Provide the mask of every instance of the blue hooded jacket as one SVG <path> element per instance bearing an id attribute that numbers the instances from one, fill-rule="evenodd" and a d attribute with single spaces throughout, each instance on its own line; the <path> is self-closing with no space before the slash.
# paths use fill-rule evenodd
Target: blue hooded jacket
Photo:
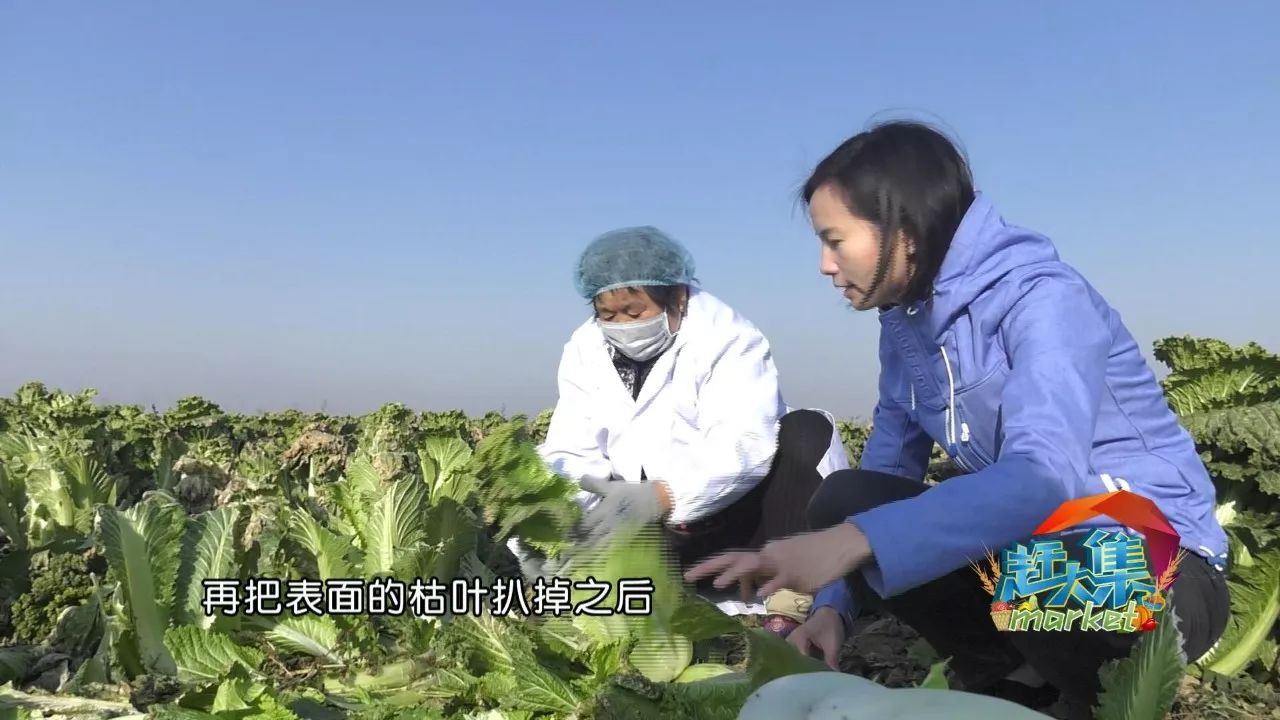
<path id="1" fill-rule="evenodd" d="M 1061 260 L 1048 237 L 1007 224 L 980 192 L 961 222 L 936 279 L 931 300 L 881 311 L 879 397 L 860 467 L 922 480 L 934 442 L 939 444 L 966 474 L 950 478 L 916 497 L 890 503 L 850 517 L 868 538 L 875 560 L 860 571 L 878 596 L 891 597 L 964 567 L 987 554 L 1026 539 L 1065 500 L 1122 489 L 1151 498 L 1181 537 L 1181 544 L 1222 570 L 1228 550 L 1227 536 L 1215 518 L 1216 492 L 1191 438 L 1171 410 L 1154 375 L 1118 314 L 1078 272 Z M 819 591 L 813 604 L 848 613 L 855 608 L 842 579 Z M 1100 517 L 1081 527 L 1114 527 L 1117 521 Z"/>

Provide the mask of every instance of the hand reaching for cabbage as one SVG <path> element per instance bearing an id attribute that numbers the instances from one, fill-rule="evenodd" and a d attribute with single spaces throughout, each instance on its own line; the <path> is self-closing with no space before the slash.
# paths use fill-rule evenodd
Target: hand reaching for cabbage
<path id="1" fill-rule="evenodd" d="M 581 544 L 588 546 L 598 545 L 624 524 L 642 524 L 658 520 L 670 509 L 669 497 L 662 483 L 654 482 L 635 483 L 588 478 L 584 478 L 578 483 L 582 489 L 600 496 L 600 501 L 585 516 L 577 529 Z"/>
<path id="2" fill-rule="evenodd" d="M 754 596 L 765 597 L 783 588 L 802 593 L 811 593 L 850 573 L 873 558 L 869 544 L 861 530 L 851 523 L 842 523 L 827 529 L 801 534 L 769 542 L 758 551 L 745 551 L 724 553 L 697 564 L 685 573 L 685 580 L 692 582 L 715 575 L 714 587 L 721 589 L 735 583 L 739 585 L 743 599 L 749 602 Z"/>
<path id="3" fill-rule="evenodd" d="M 806 655 L 813 655 L 815 650 L 820 652 L 825 663 L 834 670 L 838 670 L 839 652 L 844 642 L 846 633 L 844 621 L 834 609 L 827 607 L 821 607 L 816 609 L 808 619 L 787 636 L 787 642 Z"/>

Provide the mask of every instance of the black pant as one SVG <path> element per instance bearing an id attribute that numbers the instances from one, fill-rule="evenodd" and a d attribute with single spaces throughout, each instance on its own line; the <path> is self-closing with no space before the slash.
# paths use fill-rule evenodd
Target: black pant
<path id="1" fill-rule="evenodd" d="M 830 446 L 834 429 L 830 421 L 820 413 L 809 410 L 795 410 L 785 415 L 780 422 L 778 445 L 770 470 L 757 486 L 727 507 L 713 515 L 685 525 L 665 528 L 669 546 L 674 551 L 682 570 L 723 551 L 756 548 L 770 540 L 806 531 L 810 501 L 823 479 L 817 468 Z M 702 590 L 710 589 L 713 577 L 698 583 Z"/>
<path id="2" fill-rule="evenodd" d="M 974 569 L 966 566 L 924 585 L 888 598 L 880 598 L 857 571 L 846 578 L 860 607 L 880 607 L 917 631 L 950 665 L 967 690 L 981 692 L 1026 662 L 1062 693 L 1073 719 L 1090 720 L 1100 687 L 1099 671 L 1106 661 L 1126 656 L 1140 634 L 1088 630 L 1000 632 L 990 619 L 991 596 L 982 588 Z M 1221 636 L 1229 619 L 1230 601 L 1225 577 L 1198 555 L 1187 553 L 1173 586 L 1168 608 L 1176 612 L 1188 659 L 1198 658 Z M 928 491 L 927 483 L 861 469 L 835 472 L 818 488 L 808 512 L 811 529 L 831 527 L 860 512 Z"/>

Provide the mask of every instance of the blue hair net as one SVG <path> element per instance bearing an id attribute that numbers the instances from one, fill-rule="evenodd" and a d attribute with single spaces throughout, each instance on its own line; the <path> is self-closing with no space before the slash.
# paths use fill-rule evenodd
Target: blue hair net
<path id="1" fill-rule="evenodd" d="M 623 287 L 692 284 L 695 269 L 693 258 L 681 244 L 651 225 L 613 230 L 598 237 L 591 242 L 580 257 L 575 273 L 575 284 L 580 296 L 590 299 L 603 292 Z"/>

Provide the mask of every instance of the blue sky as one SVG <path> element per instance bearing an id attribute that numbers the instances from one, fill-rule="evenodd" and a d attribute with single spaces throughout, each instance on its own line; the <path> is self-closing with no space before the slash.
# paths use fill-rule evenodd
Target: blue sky
<path id="1" fill-rule="evenodd" d="M 794 193 L 814 161 L 876 117 L 908 115 L 942 123 L 962 140 L 980 185 L 1010 221 L 1048 233 L 1115 305 L 1144 346 L 1167 334 L 1203 334 L 1280 349 L 1275 280 L 1280 258 L 1273 218 L 1280 186 L 1280 57 L 1273 48 L 1280 7 L 1274 3 L 825 3 L 505 3 L 353 3 L 74 3 L 30 0 L 0 4 L 0 306 L 0 393 L 34 378 L 67 389 L 96 386 L 105 400 L 164 405 L 197 393 L 236 411 L 298 407 L 360 413 L 392 400 L 420 409 L 536 411 L 554 403 L 558 353 L 586 310 L 569 282 L 572 260 L 594 234 L 626 224 L 658 224 L 691 247 L 703 285 L 760 324 L 772 341 L 788 401 L 865 418 L 874 402 L 877 324 L 873 313 L 852 313 L 818 270 L 818 249 Z"/>

